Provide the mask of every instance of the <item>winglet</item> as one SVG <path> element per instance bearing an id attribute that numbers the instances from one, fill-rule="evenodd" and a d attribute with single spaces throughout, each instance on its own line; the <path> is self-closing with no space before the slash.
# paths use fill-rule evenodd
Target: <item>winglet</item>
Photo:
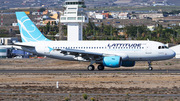
<path id="1" fill-rule="evenodd" d="M 26 12 L 16 12 L 16 15 L 17 19 L 20 32 L 21 36 L 22 42 L 31 42 L 46 41 L 52 41 L 48 39 L 39 31 L 39 30 L 33 23 L 25 13 Z"/>

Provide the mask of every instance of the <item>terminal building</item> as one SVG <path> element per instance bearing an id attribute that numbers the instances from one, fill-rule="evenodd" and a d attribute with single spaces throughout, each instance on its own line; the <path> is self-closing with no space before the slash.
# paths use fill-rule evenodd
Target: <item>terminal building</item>
<path id="1" fill-rule="evenodd" d="M 60 21 L 60 22 L 66 24 L 67 26 L 67 37 L 68 35 L 67 40 L 70 41 L 78 41 L 83 40 L 83 25 L 84 23 L 88 23 L 89 21 L 88 17 L 85 10 L 83 9 L 86 8 L 84 0 L 66 0 L 65 2 L 64 9 L 65 7 L 64 14 L 61 16 Z"/>

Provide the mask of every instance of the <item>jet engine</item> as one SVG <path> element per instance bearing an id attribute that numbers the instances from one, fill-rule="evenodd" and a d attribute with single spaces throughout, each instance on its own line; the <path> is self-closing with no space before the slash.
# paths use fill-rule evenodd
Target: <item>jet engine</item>
<path id="1" fill-rule="evenodd" d="M 95 62 L 98 64 L 102 64 L 104 66 L 113 68 L 120 67 L 122 63 L 122 58 L 119 56 L 109 56 L 107 57 L 103 57 L 102 60 L 99 60 Z"/>

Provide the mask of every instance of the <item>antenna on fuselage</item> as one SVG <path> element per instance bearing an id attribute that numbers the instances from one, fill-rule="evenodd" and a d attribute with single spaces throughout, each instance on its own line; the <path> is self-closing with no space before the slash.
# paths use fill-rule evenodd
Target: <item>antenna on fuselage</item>
<path id="1" fill-rule="evenodd" d="M 148 37 L 147 40 L 148 41 L 149 41 Z"/>

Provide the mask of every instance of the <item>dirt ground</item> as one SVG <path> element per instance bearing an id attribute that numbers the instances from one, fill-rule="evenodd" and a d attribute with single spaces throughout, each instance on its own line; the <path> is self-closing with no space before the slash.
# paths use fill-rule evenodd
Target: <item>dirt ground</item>
<path id="1" fill-rule="evenodd" d="M 0 73 L 0 100 L 7 101 L 30 101 L 34 100 L 41 101 L 57 101 L 57 100 L 61 101 L 65 101 L 65 98 L 71 101 L 91 101 L 91 98 L 95 98 L 95 101 L 179 101 L 180 97 L 180 73 L 170 73 L 165 73 Z M 66 69 L 77 70 L 86 68 L 89 63 L 77 62 L 71 62 L 52 59 L 46 58 L 48 59 L 4 59 L 0 60 L 0 70 L 8 70 L 37 69 Z M 180 68 L 180 63 L 179 59 L 172 59 L 172 60 L 153 62 L 152 64 L 154 69 L 158 69 L 179 70 Z M 129 68 L 128 69 L 142 69 L 147 69 L 148 65 L 147 62 L 137 62 L 135 67 Z M 87 94 L 88 96 L 87 100 L 83 99 L 83 94 Z M 57 80 L 59 83 L 59 88 L 56 88 L 56 84 Z M 128 68 L 116 68 L 119 69 L 126 69 Z M 107 69 L 112 69 L 110 68 L 104 68 Z"/>
<path id="2" fill-rule="evenodd" d="M 86 69 L 87 67 L 90 63 L 88 62 L 69 61 L 66 61 L 55 59 L 46 58 L 44 59 L 1 59 L 0 62 L 0 70 L 23 69 L 55 69 L 69 69 L 73 70 L 80 69 Z M 180 70 L 180 59 L 170 59 L 172 60 L 158 61 L 154 61 L 152 62 L 152 66 L 155 70 L 157 69 L 166 70 L 170 69 L 173 70 Z M 115 71 L 115 69 L 119 70 L 128 69 L 137 69 L 135 70 L 142 69 L 147 69 L 148 67 L 148 62 L 146 61 L 139 61 L 138 63 L 137 61 L 134 67 L 127 67 L 113 68 Z M 108 69 L 112 70 L 112 68 L 105 67 L 107 68 L 104 69 Z M 96 63 L 95 66 L 97 66 Z"/>

